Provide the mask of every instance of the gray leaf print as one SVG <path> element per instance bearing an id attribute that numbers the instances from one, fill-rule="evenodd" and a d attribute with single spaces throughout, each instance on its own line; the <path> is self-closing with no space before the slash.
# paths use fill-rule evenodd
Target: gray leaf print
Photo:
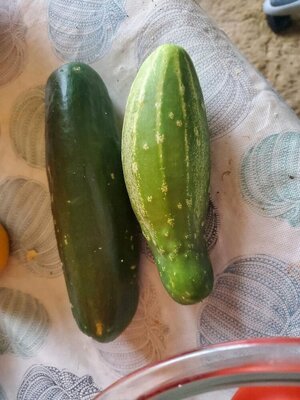
<path id="1" fill-rule="evenodd" d="M 247 151 L 242 158 L 240 174 L 242 195 L 245 200 L 253 209 L 257 213 L 264 216 L 283 219 L 287 221 L 291 226 L 296 227 L 300 226 L 300 150 L 300 132 L 285 132 L 271 135 L 262 139 Z"/>
<path id="2" fill-rule="evenodd" d="M 6 84 L 14 79 L 22 72 L 24 68 L 27 48 L 25 38 L 26 29 L 16 0 L 0 1 L 0 46 L 1 50 L 0 55 L 0 86 Z"/>
<path id="3" fill-rule="evenodd" d="M 24 357 L 31 357 L 36 355 L 39 349 L 43 344 L 48 333 L 49 327 L 49 318 L 48 313 L 43 305 L 37 299 L 30 295 L 14 289 L 0 287 L 0 354 L 11 353 Z"/>
<path id="4" fill-rule="evenodd" d="M 210 200 L 209 202 L 208 211 L 204 227 L 204 238 L 206 242 L 208 250 L 211 251 L 217 242 L 218 238 L 218 231 L 220 223 L 220 221 L 218 211 L 216 207 L 212 201 Z"/>
<path id="5" fill-rule="evenodd" d="M 0 384 L 0 400 L 7 400 L 7 397 L 4 390 L 2 386 Z"/>
<path id="6" fill-rule="evenodd" d="M 62 268 L 58 252 L 55 235 L 50 203 L 50 195 L 41 184 L 27 178 L 9 177 L 0 183 L 0 219 L 7 228 L 11 239 L 12 252 L 19 258 L 21 262 L 33 272 L 40 276 L 49 278 L 56 277 L 62 273 Z"/>
<path id="7" fill-rule="evenodd" d="M 45 138 L 44 127 L 45 121 L 44 87 L 40 86 L 29 89 L 18 97 L 13 107 L 10 118 L 10 134 L 14 148 L 17 154 L 21 156 L 30 166 L 43 168 L 45 165 Z"/>
<path id="8" fill-rule="evenodd" d="M 127 15 L 124 6 L 125 0 L 87 0 L 83 1 L 73 0 L 50 0 L 48 11 L 49 36 L 52 43 L 58 56 L 64 60 L 71 61 L 80 61 L 88 63 L 93 63 L 104 55 L 110 48 L 115 35 L 120 25 Z"/>
<path id="9" fill-rule="evenodd" d="M 268 255 L 255 255 L 247 257 L 240 257 L 233 261 L 216 279 L 213 292 L 203 303 L 200 309 L 200 314 L 198 322 L 199 338 L 199 344 L 204 345 L 249 338 L 273 336 L 284 336 L 299 332 L 300 328 L 299 308 L 300 304 L 300 270 L 298 266 L 288 264 Z"/>
<path id="10" fill-rule="evenodd" d="M 23 378 L 23 381 L 18 391 L 17 400 L 92 400 L 100 390 L 95 384 L 91 376 L 87 375 L 80 378 L 72 373 L 65 370 L 60 370 L 54 367 L 42 365 L 34 365 L 28 369 Z"/>

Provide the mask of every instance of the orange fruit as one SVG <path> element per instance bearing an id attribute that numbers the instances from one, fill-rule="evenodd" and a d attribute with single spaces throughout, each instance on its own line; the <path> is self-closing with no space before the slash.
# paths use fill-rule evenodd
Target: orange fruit
<path id="1" fill-rule="evenodd" d="M 9 239 L 8 234 L 3 225 L 0 222 L 0 272 L 5 268 L 8 262 L 9 252 Z"/>

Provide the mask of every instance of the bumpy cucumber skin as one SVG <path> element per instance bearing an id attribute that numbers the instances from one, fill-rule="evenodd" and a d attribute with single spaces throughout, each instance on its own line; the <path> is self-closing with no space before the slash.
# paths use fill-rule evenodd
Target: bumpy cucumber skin
<path id="1" fill-rule="evenodd" d="M 126 107 L 122 136 L 122 158 L 125 181 L 133 209 L 155 258 L 163 285 L 174 300 L 181 304 L 192 304 L 201 301 L 211 292 L 213 285 L 213 272 L 204 240 L 204 226 L 209 200 L 210 164 L 210 145 L 208 128 L 204 103 L 201 88 L 192 61 L 184 49 L 173 44 L 167 44 L 159 47 L 147 58 L 141 67 L 132 85 Z"/>
<path id="2" fill-rule="evenodd" d="M 105 86 L 99 75 L 90 67 L 81 63 L 69 63 L 59 68 L 49 77 L 46 88 L 46 153 L 47 173 L 52 203 L 52 210 L 57 241 L 66 283 L 74 317 L 81 331 L 101 342 L 112 341 L 124 330 L 131 320 L 136 310 L 138 301 L 138 280 L 137 271 L 138 263 L 137 222 L 131 207 L 124 181 L 121 160 L 120 135 L 117 130 L 112 104 Z"/>

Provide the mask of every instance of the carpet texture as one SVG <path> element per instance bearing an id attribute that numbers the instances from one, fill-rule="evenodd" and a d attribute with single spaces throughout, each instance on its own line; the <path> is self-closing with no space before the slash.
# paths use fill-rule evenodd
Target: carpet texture
<path id="1" fill-rule="evenodd" d="M 231 40 L 248 59 L 267 79 L 297 114 L 300 118 L 300 16 L 293 17 L 293 25 L 285 32 L 277 35 L 270 30 L 266 22 L 265 16 L 262 10 L 262 6 L 263 2 L 258 0 L 200 0 L 201 5 L 217 23 L 220 28 L 228 35 Z"/>

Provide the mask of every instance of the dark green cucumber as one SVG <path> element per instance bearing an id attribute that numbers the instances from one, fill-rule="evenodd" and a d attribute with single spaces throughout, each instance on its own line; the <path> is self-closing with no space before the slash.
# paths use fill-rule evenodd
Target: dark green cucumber
<path id="1" fill-rule="evenodd" d="M 182 304 L 191 304 L 200 301 L 211 292 L 213 285 L 213 273 L 204 239 L 204 227 L 209 201 L 210 157 L 209 135 L 203 98 L 199 82 L 192 62 L 185 50 L 177 46 L 167 44 L 159 47 L 148 57 L 141 67 L 132 85 L 126 106 L 122 140 L 122 159 L 126 185 L 133 208 L 156 261 L 163 284 L 173 299 Z"/>
<path id="2" fill-rule="evenodd" d="M 120 136 L 117 130 L 112 104 L 105 86 L 99 75 L 90 67 L 81 63 L 71 63 L 62 66 L 49 77 L 46 88 L 46 163 L 56 237 L 73 314 L 80 329 L 86 334 L 101 342 L 114 340 L 127 326 L 135 313 L 138 301 L 138 289 L 137 272 L 138 262 L 137 223 L 131 208 L 123 177 L 121 158 Z"/>

